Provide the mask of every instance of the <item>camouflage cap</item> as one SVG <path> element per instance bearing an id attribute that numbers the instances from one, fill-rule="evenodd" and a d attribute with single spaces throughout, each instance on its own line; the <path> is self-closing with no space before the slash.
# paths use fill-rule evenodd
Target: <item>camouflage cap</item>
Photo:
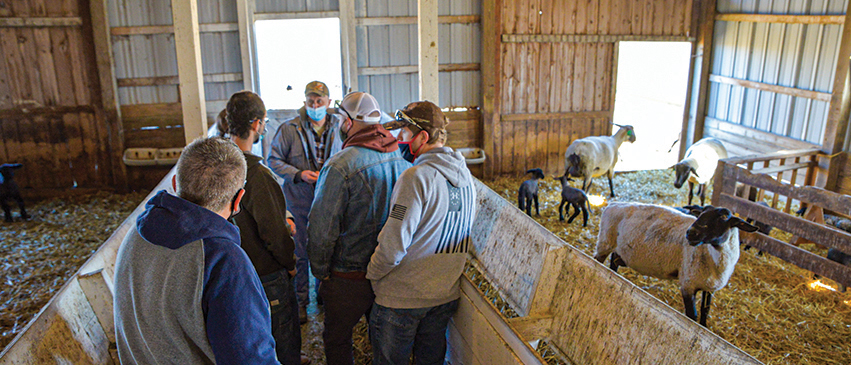
<path id="1" fill-rule="evenodd" d="M 313 81 L 308 83 L 305 89 L 305 96 L 306 96 L 312 93 L 321 96 L 325 96 L 325 97 L 329 96 L 329 90 L 326 84 L 320 81 Z"/>
<path id="2" fill-rule="evenodd" d="M 388 130 L 393 130 L 412 125 L 428 132 L 433 136 L 435 130 L 444 130 L 449 122 L 440 108 L 430 101 L 419 101 L 408 104 L 404 109 L 397 111 L 396 116 L 396 120 L 383 124 L 384 128 Z"/>

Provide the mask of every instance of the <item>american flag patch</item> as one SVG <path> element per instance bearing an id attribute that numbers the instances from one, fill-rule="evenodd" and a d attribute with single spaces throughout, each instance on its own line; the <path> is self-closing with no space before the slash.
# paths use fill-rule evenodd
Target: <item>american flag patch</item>
<path id="1" fill-rule="evenodd" d="M 394 204 L 394 205 L 389 216 L 391 218 L 393 218 L 399 220 L 403 220 L 405 216 L 407 208 L 407 207 L 404 206 L 399 204 Z"/>

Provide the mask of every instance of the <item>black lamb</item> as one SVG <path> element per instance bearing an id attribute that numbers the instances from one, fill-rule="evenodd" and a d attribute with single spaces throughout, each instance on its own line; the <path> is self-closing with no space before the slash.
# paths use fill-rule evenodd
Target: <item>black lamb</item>
<path id="1" fill-rule="evenodd" d="M 13 222 L 10 205 L 6 204 L 8 200 L 12 200 L 16 201 L 20 209 L 22 219 L 27 219 L 31 217 L 26 212 L 24 202 L 20 194 L 18 186 L 13 179 L 14 175 L 14 171 L 23 167 L 24 166 L 19 163 L 14 164 L 4 164 L 0 165 L 0 204 L 4 212 L 6 222 Z"/>
<path id="2" fill-rule="evenodd" d="M 583 214 L 583 227 L 587 227 L 588 216 L 588 212 L 590 209 L 590 204 L 586 194 L 582 190 L 568 186 L 568 181 L 575 181 L 566 175 L 553 178 L 560 182 L 562 187 L 562 199 L 559 208 L 559 216 L 561 221 L 564 221 L 564 216 L 570 212 L 570 206 L 574 207 L 574 214 L 567 220 L 569 225 L 577 217 L 581 210 Z M 571 204 L 566 209 L 564 208 L 567 203 Z"/>
<path id="3" fill-rule="evenodd" d="M 531 169 L 526 172 L 532 174 L 532 178 L 523 182 L 520 187 L 518 193 L 518 206 L 520 210 L 524 210 L 531 217 L 531 208 L 532 202 L 534 202 L 536 214 L 540 216 L 539 210 L 538 189 L 538 184 L 537 180 L 545 178 L 543 171 L 539 168 Z"/>

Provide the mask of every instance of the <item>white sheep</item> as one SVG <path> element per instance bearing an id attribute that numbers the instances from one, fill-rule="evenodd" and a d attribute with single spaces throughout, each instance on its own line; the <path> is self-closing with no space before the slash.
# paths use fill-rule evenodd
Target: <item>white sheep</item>
<path id="1" fill-rule="evenodd" d="M 610 268 L 616 272 L 619 266 L 627 266 L 641 274 L 668 280 L 679 280 L 686 316 L 697 321 L 694 297 L 698 290 L 703 292 L 700 324 L 706 326 L 712 293 L 726 286 L 739 258 L 739 229 L 749 232 L 757 231 L 756 227 L 735 216 L 726 208 L 704 207 L 698 218 L 664 206 L 635 203 L 613 203 L 606 208 L 602 214 L 596 250 L 594 258 L 602 264 L 611 253 Z"/>
<path id="2" fill-rule="evenodd" d="M 636 138 L 632 125 L 619 126 L 621 128 L 612 136 L 599 136 L 587 137 L 576 140 L 567 148 L 565 155 L 566 170 L 565 175 L 576 177 L 583 177 L 582 190 L 586 191 L 590 185 L 592 178 L 607 174 L 611 196 L 615 196 L 612 183 L 612 175 L 618 159 L 618 149 L 626 139 L 632 144 Z"/>
<path id="3" fill-rule="evenodd" d="M 700 140 L 687 149 L 684 159 L 671 167 L 676 173 L 674 185 L 677 189 L 681 188 L 687 179 L 689 183 L 689 196 L 688 205 L 692 204 L 694 184 L 698 184 L 698 194 L 701 200 L 701 205 L 705 204 L 706 185 L 713 177 L 719 160 L 727 158 L 728 154 L 726 149 L 720 140 L 709 137 Z"/>

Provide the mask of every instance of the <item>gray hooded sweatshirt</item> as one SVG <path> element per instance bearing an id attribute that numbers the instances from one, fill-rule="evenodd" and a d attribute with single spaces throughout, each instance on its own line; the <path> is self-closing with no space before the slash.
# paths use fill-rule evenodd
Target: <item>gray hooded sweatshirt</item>
<path id="1" fill-rule="evenodd" d="M 460 297 L 459 285 L 468 250 L 472 248 L 470 233 L 476 210 L 476 192 L 473 179 L 462 155 L 448 147 L 433 149 L 417 158 L 413 166 L 405 171 L 394 186 L 391 201 L 391 213 L 378 238 L 379 243 L 368 266 L 367 278 L 371 280 L 378 304 L 386 307 L 402 309 L 432 307 L 447 303 Z"/>

